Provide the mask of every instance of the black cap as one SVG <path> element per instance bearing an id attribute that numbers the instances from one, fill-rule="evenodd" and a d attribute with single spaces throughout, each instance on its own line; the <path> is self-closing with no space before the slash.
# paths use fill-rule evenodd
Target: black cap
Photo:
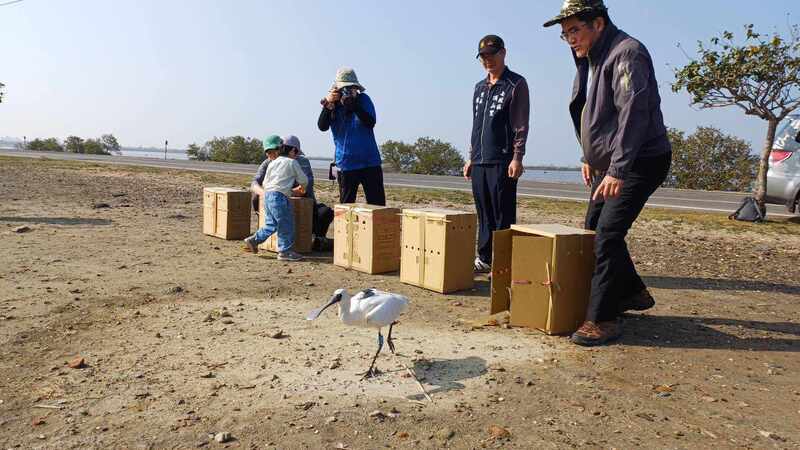
<path id="1" fill-rule="evenodd" d="M 476 58 L 482 55 L 493 55 L 497 53 L 504 48 L 504 41 L 499 36 L 495 35 L 487 35 L 480 40 L 479 45 L 478 54 Z"/>

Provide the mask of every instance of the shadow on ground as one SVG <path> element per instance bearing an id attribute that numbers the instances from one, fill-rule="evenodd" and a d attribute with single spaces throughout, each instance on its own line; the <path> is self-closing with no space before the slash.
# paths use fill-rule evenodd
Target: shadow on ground
<path id="1" fill-rule="evenodd" d="M 687 289 L 721 291 L 751 291 L 774 292 L 789 294 L 800 295 L 800 285 L 792 285 L 752 280 L 736 280 L 724 279 L 702 278 L 667 277 L 657 276 L 643 277 L 643 280 L 648 287 L 660 289 Z"/>
<path id="2" fill-rule="evenodd" d="M 705 349 L 763 351 L 800 352 L 800 323 L 784 322 L 767 322 L 735 319 L 670 316 L 631 315 L 626 318 L 623 338 L 620 342 L 627 345 L 648 347 L 669 348 Z M 764 333 L 777 334 L 782 336 L 764 336 Z"/>
<path id="3" fill-rule="evenodd" d="M 478 357 L 468 357 L 460 359 L 450 359 L 420 360 L 416 361 L 413 369 L 417 377 L 427 386 L 434 386 L 434 389 L 428 389 L 428 393 L 432 395 L 445 392 L 464 389 L 465 385 L 459 382 L 481 376 L 487 372 L 486 361 Z M 425 396 L 421 395 L 409 396 L 409 399 L 418 400 L 424 400 Z"/>
<path id="4" fill-rule="evenodd" d="M 0 217 L 0 222 L 11 222 L 25 224 L 38 224 L 61 225 L 73 226 L 78 225 L 103 226 L 111 225 L 113 221 L 106 219 L 78 218 L 52 217 Z"/>
<path id="5" fill-rule="evenodd" d="M 473 288 L 457 292 L 452 294 L 468 297 L 483 297 L 488 298 L 491 294 L 491 282 L 488 278 L 486 279 L 476 278 L 474 282 Z"/>

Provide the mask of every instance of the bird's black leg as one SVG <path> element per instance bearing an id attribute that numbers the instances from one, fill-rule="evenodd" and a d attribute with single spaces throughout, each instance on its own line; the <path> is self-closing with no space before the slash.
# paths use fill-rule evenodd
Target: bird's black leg
<path id="1" fill-rule="evenodd" d="M 390 324 L 389 330 L 386 341 L 388 346 L 390 350 L 393 355 L 395 354 L 395 349 L 392 338 L 392 326 L 398 322 L 392 322 L 394 323 Z"/>
<path id="2" fill-rule="evenodd" d="M 377 358 L 383 346 L 384 340 L 382 335 L 378 329 L 378 348 L 374 356 L 370 366 L 367 371 L 363 374 L 362 379 L 370 378 L 377 375 L 377 371 L 374 367 Z"/>

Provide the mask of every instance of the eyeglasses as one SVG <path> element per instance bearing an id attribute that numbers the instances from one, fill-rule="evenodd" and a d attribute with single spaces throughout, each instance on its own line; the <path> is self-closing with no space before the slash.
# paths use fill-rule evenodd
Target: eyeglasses
<path id="1" fill-rule="evenodd" d="M 575 26 L 561 33 L 560 37 L 563 41 L 567 42 L 571 39 L 577 36 L 580 31 L 588 25 L 584 23 L 579 26 Z"/>

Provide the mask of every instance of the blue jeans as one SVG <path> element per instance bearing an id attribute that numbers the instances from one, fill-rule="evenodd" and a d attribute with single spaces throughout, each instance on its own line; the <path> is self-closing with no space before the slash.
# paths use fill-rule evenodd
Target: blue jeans
<path id="1" fill-rule="evenodd" d="M 290 251 L 294 244 L 294 221 L 292 208 L 287 197 L 283 194 L 279 192 L 266 192 L 264 197 L 265 209 L 265 225 L 255 233 L 256 243 L 260 244 L 267 240 L 273 233 L 277 232 L 278 238 L 278 252 Z"/>

